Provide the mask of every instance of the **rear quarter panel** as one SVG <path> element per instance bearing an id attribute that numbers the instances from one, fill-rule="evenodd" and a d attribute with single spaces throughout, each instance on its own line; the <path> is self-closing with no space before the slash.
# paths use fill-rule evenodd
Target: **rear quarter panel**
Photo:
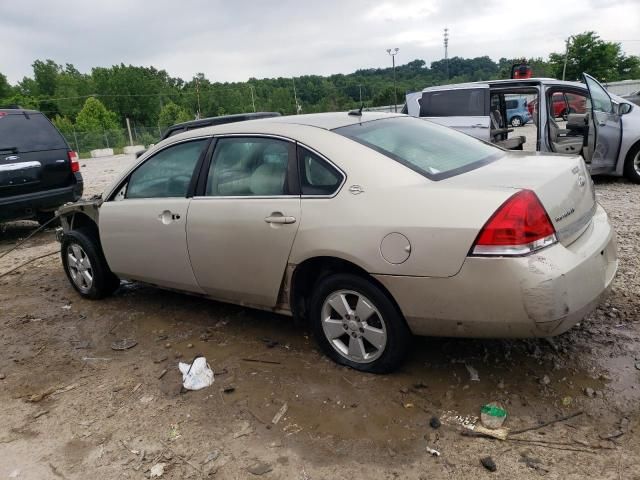
<path id="1" fill-rule="evenodd" d="M 340 191 L 334 198 L 302 198 L 301 222 L 290 256 L 290 263 L 298 264 L 309 258 L 320 256 L 333 256 L 353 262 L 371 273 L 444 277 L 455 275 L 460 269 L 479 230 L 497 207 L 514 192 L 509 189 L 479 189 L 450 186 L 448 180 L 432 181 L 389 158 L 357 143 L 333 133 L 317 129 L 299 138 L 302 142 L 323 154 L 343 170 L 348 178 Z M 410 256 L 403 264 L 388 263 L 381 254 L 380 247 L 385 236 L 396 231 L 409 239 L 411 246 Z M 358 185 L 365 191 L 358 194 L 350 193 L 349 186 Z"/>

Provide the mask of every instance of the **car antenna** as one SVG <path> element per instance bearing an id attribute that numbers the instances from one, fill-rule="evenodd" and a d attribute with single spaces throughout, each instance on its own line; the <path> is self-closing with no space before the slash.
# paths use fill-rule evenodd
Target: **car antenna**
<path id="1" fill-rule="evenodd" d="M 358 116 L 362 116 L 362 112 L 364 107 L 364 103 L 362 103 L 359 109 L 354 109 L 349 111 L 348 114 L 349 115 Z"/>

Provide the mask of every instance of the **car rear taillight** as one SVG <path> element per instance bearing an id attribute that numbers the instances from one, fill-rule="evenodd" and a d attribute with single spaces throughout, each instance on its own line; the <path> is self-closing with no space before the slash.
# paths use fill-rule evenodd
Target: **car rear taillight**
<path id="1" fill-rule="evenodd" d="M 80 166 L 77 153 L 74 151 L 69 151 L 68 153 L 68 157 L 70 161 L 70 165 L 72 173 L 79 172 L 80 170 Z"/>
<path id="2" fill-rule="evenodd" d="M 557 242 L 556 232 L 546 211 L 535 193 L 530 190 L 522 190 L 512 196 L 494 213 L 481 230 L 471 250 L 470 254 L 474 256 L 519 256 L 526 255 Z"/>

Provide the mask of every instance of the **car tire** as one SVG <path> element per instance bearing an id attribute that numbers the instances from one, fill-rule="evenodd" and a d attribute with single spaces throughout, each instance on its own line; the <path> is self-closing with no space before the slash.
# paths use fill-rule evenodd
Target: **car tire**
<path id="1" fill-rule="evenodd" d="M 364 372 L 375 373 L 388 373 L 399 367 L 408 352 L 411 339 L 411 334 L 404 319 L 396 306 L 382 288 L 370 280 L 353 274 L 332 274 L 320 280 L 314 288 L 310 301 L 309 316 L 313 333 L 322 350 L 335 362 Z M 349 308 L 345 308 L 345 301 Z"/>
<path id="2" fill-rule="evenodd" d="M 510 122 L 511 126 L 515 128 L 523 125 L 522 120 L 523 119 L 519 116 L 515 115 L 516 116 L 513 116 Z"/>
<path id="3" fill-rule="evenodd" d="M 53 220 L 55 217 L 55 211 L 38 211 L 36 214 L 36 219 L 40 226 L 46 225 L 50 228 L 54 227 L 59 226 L 60 223 L 58 219 Z"/>
<path id="4" fill-rule="evenodd" d="M 630 181 L 637 184 L 640 184 L 640 143 L 638 143 L 630 150 L 625 161 L 624 170 L 624 176 Z"/>
<path id="5" fill-rule="evenodd" d="M 74 289 L 84 298 L 93 299 L 100 299 L 110 295 L 118 288 L 120 281 L 110 270 L 105 259 L 98 239 L 95 233 L 90 229 L 82 228 L 64 234 L 61 244 L 61 258 L 66 275 Z"/>

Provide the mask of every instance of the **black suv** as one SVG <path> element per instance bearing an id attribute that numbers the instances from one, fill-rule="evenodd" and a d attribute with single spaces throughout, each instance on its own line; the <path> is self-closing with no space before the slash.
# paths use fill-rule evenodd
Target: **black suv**
<path id="1" fill-rule="evenodd" d="M 50 121 L 41 112 L 21 109 L 0 109 L 0 222 L 14 220 L 36 218 L 41 224 L 53 218 L 55 210 L 64 203 L 78 200 L 82 196 L 83 182 L 77 155 L 69 146 L 66 140 Z"/>

